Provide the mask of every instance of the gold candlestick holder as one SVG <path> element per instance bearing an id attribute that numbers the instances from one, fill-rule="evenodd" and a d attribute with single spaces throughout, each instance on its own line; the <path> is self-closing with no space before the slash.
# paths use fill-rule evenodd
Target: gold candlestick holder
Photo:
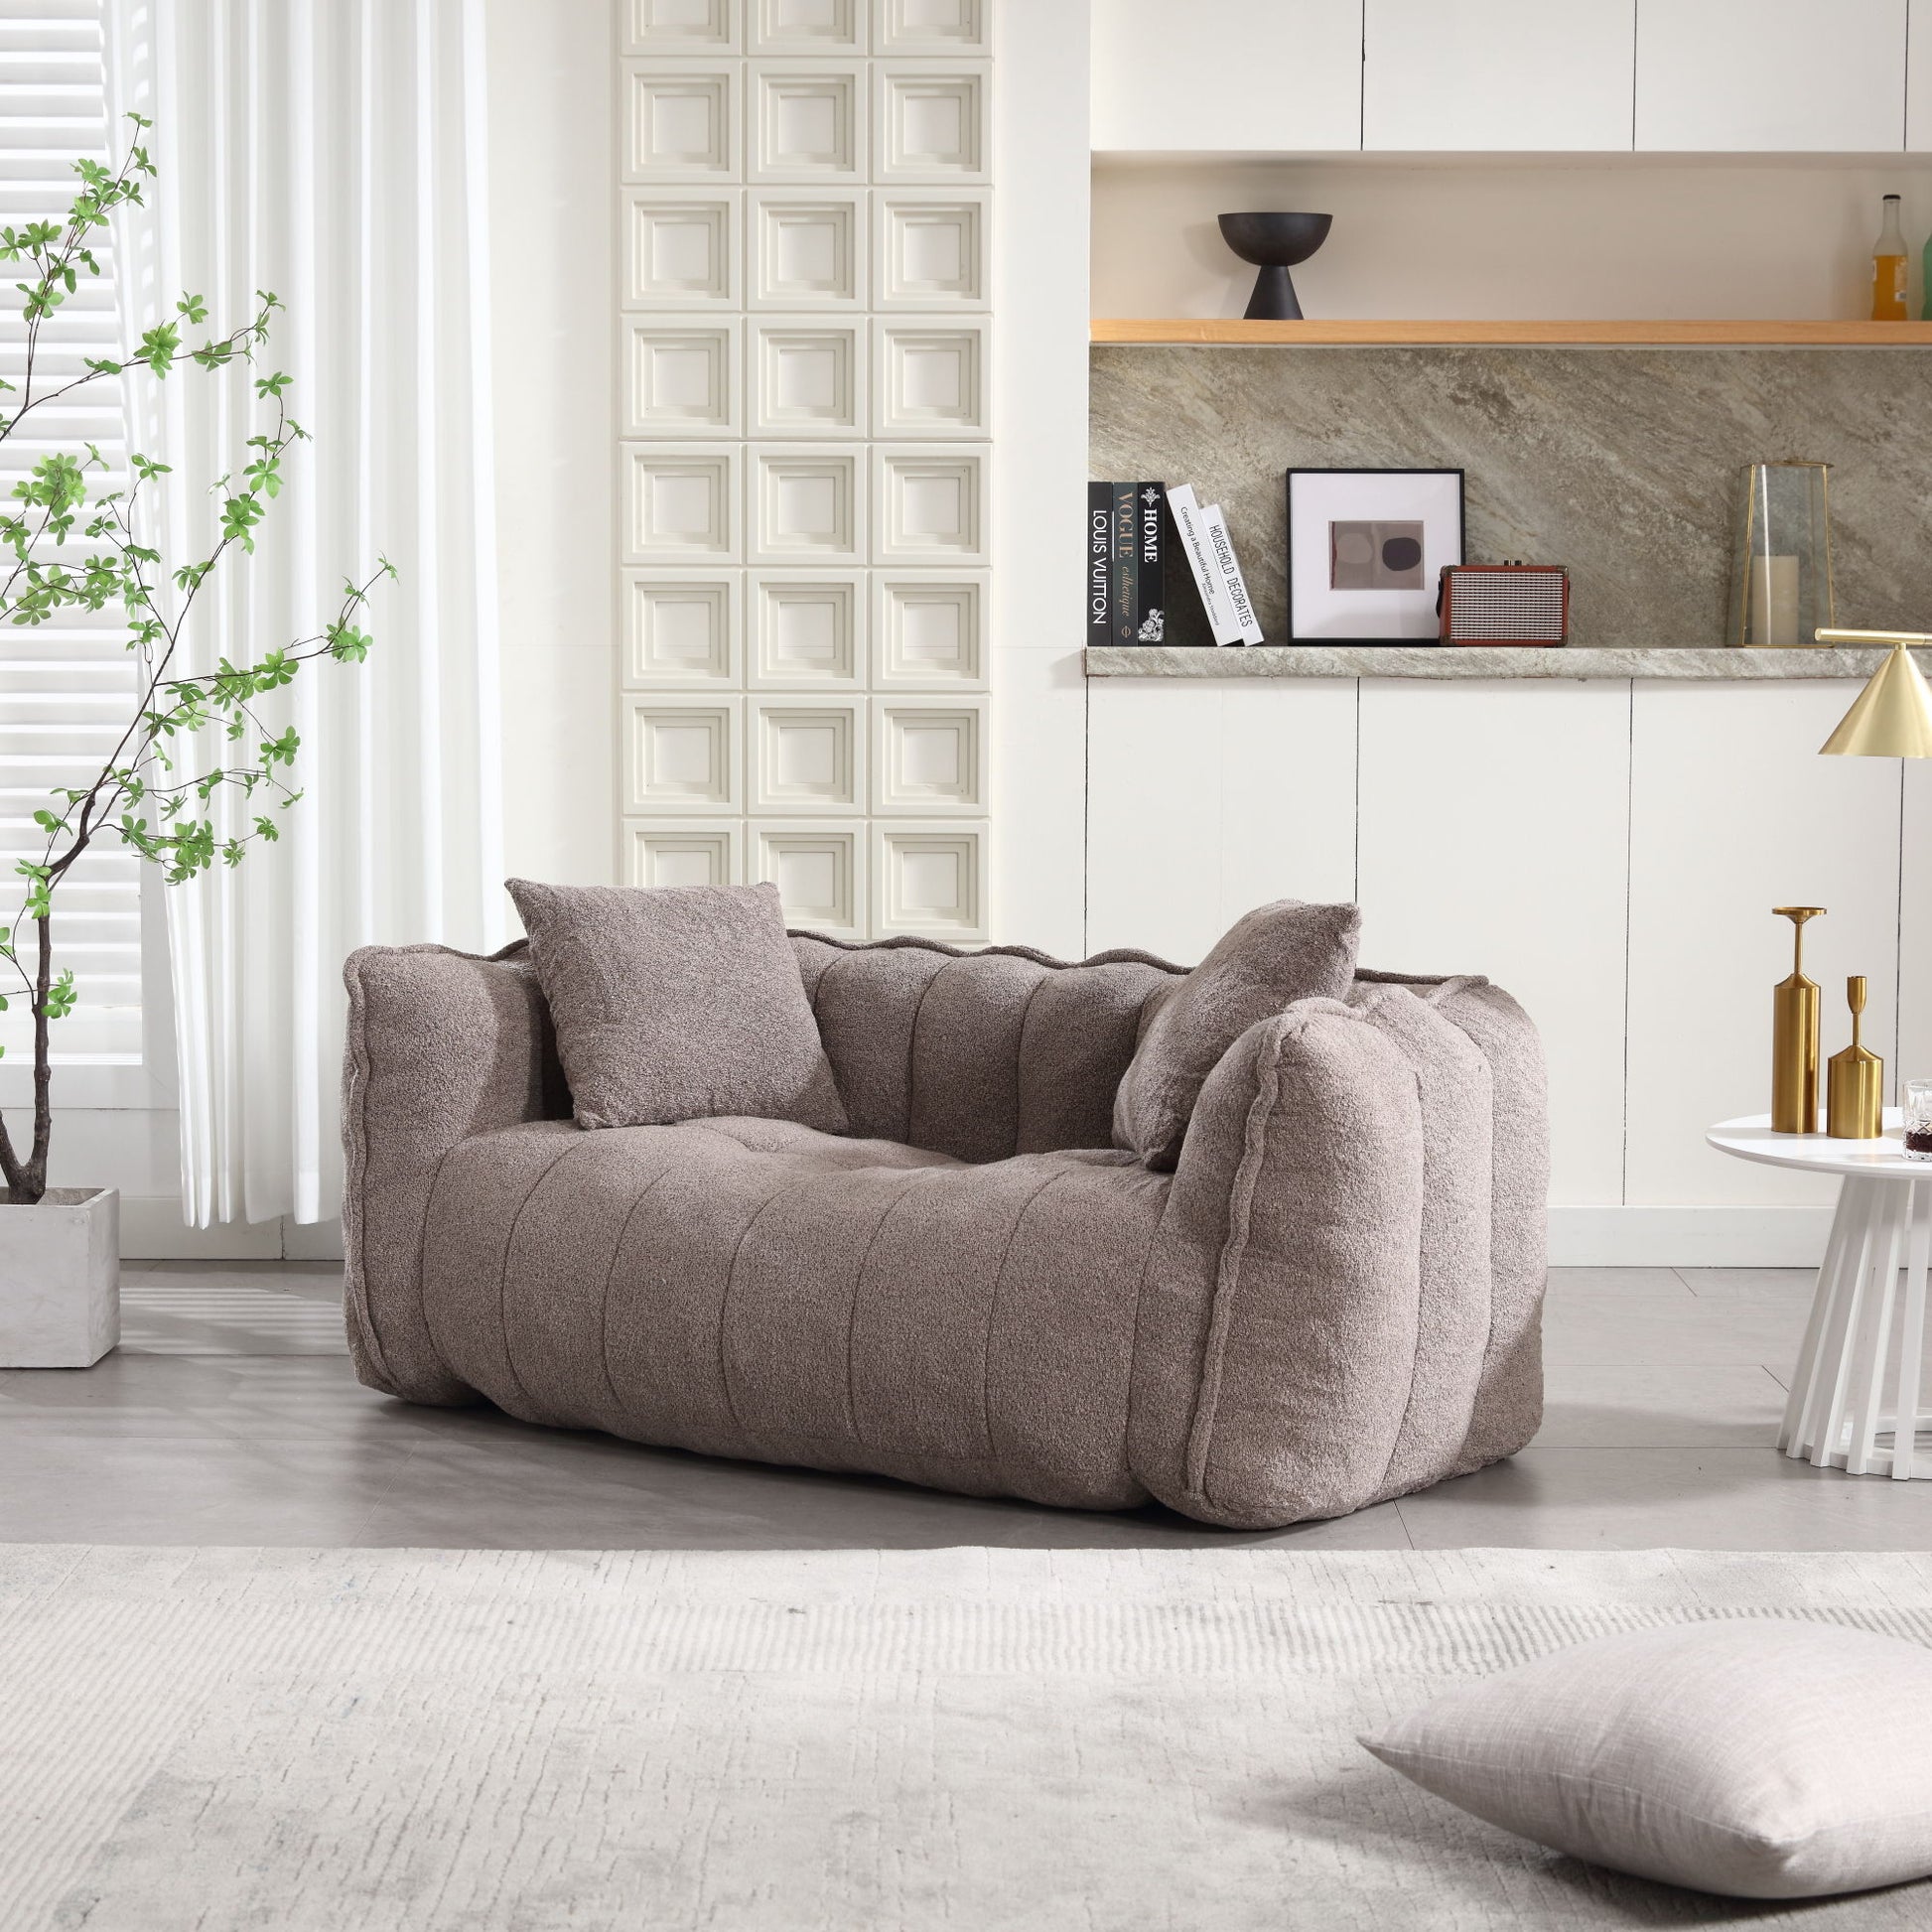
<path id="1" fill-rule="evenodd" d="M 1775 915 L 1790 917 L 1794 924 L 1794 959 L 1792 975 L 1774 988 L 1774 1009 L 1771 1129 L 1778 1133 L 1813 1134 L 1818 1131 L 1820 1011 L 1820 987 L 1803 973 L 1802 950 L 1803 927 L 1809 919 L 1823 914 L 1827 908 L 1812 906 L 1781 906 L 1772 908 Z"/>
<path id="2" fill-rule="evenodd" d="M 1865 976 L 1852 976 L 1847 981 L 1848 1000 L 1853 1018 L 1853 1042 L 1830 1059 L 1828 1077 L 1828 1134 L 1836 1139 L 1871 1139 L 1881 1137 L 1883 1061 L 1862 1045 L 1862 1019 L 1866 1001 Z"/>

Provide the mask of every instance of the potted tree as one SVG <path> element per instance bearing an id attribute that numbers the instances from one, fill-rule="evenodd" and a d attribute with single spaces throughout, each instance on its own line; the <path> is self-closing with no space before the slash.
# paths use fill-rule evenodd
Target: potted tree
<path id="1" fill-rule="evenodd" d="M 204 587 L 231 551 L 252 552 L 255 530 L 281 487 L 283 456 L 304 433 L 287 411 L 287 376 L 267 371 L 251 378 L 260 420 L 237 473 L 214 483 L 217 522 L 205 553 L 171 563 L 146 541 L 141 497 L 170 468 L 154 456 L 132 453 L 124 487 L 100 488 L 106 466 L 96 448 L 42 454 L 0 507 L 0 623 L 36 626 L 70 611 L 125 610 L 135 692 L 119 741 L 83 784 L 56 789 L 33 814 L 38 852 L 17 864 L 18 910 L 0 909 L 0 1010 L 22 1003 L 31 1023 L 32 1104 L 0 1122 L 0 1367 L 91 1365 L 118 1340 L 118 1196 L 113 1188 L 49 1188 L 55 1032 L 78 1000 L 73 970 L 62 964 L 56 934 L 63 886 L 91 847 L 110 840 L 159 868 L 170 885 L 242 860 L 249 846 L 278 837 L 277 814 L 296 804 L 297 732 L 270 730 L 254 707 L 317 659 L 360 662 L 371 641 L 358 622 L 386 561 L 361 582 L 345 582 L 337 612 L 316 633 L 264 651 L 253 661 L 192 674 L 180 649 Z M 47 373 L 64 304 L 99 266 L 94 251 L 114 209 L 135 203 L 155 171 L 141 141 L 142 117 L 129 116 L 135 127 L 119 166 L 78 160 L 79 189 L 64 218 L 0 227 L 0 259 L 23 266 L 18 289 L 26 354 L 19 383 L 0 382 L 0 445 L 31 428 L 37 408 L 107 379 L 162 380 L 189 368 L 213 376 L 257 365 L 278 302 L 260 291 L 254 315 L 223 335 L 209 330 L 201 298 L 183 294 L 173 315 L 144 329 L 128 361 L 88 357 Z M 236 802 L 233 812 L 216 812 L 217 794 Z"/>

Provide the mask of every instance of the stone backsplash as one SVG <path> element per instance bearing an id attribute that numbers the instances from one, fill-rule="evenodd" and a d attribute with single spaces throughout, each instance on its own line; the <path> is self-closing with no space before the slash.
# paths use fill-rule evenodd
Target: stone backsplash
<path id="1" fill-rule="evenodd" d="M 1194 483 L 1203 501 L 1221 501 L 1268 640 L 1286 641 L 1284 471 L 1292 467 L 1462 467 L 1467 560 L 1562 563 L 1572 572 L 1572 642 L 1599 646 L 1706 646 L 1723 642 L 1739 470 L 1750 461 L 1830 462 L 1837 613 L 1841 624 L 1932 628 L 1932 348 L 1725 349 L 1108 346 L 1091 350 L 1091 476 Z"/>

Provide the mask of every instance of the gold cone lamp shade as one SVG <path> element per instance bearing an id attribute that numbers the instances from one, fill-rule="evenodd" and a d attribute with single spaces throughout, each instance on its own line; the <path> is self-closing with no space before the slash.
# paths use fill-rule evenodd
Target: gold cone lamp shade
<path id="1" fill-rule="evenodd" d="M 1821 750 L 1821 755 L 1893 758 L 1932 758 L 1932 689 L 1912 658 L 1910 644 L 1932 644 L 1932 635 L 1820 627 L 1815 634 L 1820 642 L 1889 642 L 1893 647 Z"/>

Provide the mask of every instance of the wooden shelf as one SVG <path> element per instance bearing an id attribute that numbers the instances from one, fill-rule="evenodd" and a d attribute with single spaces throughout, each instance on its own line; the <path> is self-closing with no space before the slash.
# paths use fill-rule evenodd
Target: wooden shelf
<path id="1" fill-rule="evenodd" d="M 1690 345 L 1793 346 L 1932 346 L 1932 322 L 1753 321 L 1320 321 L 1275 322 L 1220 319 L 1093 319 L 1091 342 L 1118 345 L 1552 345 L 1639 346 Z"/>

